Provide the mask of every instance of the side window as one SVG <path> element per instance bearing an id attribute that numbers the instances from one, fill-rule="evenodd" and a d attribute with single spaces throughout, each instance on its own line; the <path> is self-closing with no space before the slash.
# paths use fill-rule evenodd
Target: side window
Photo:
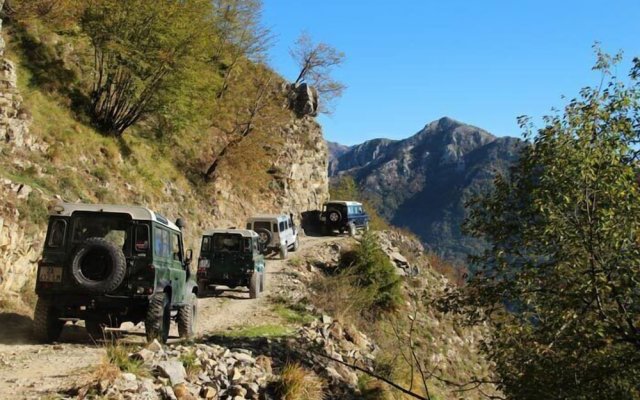
<path id="1" fill-rule="evenodd" d="M 207 236 L 203 237 L 201 248 L 201 252 L 209 252 L 211 248 L 211 237 Z"/>
<path id="2" fill-rule="evenodd" d="M 47 243 L 48 247 L 54 248 L 58 248 L 64 245 L 67 223 L 65 220 L 60 219 L 53 221 L 49 234 L 49 239 Z"/>
<path id="3" fill-rule="evenodd" d="M 280 230 L 281 232 L 286 230 L 286 224 L 283 220 L 279 225 L 280 225 Z"/>
<path id="4" fill-rule="evenodd" d="M 182 261 L 182 257 L 180 245 L 180 238 L 178 234 L 172 232 L 171 234 L 170 232 L 171 244 L 171 250 L 172 254 L 171 255 L 174 260 Z"/>
<path id="5" fill-rule="evenodd" d="M 259 251 L 258 250 L 257 240 L 252 240 L 253 247 L 253 251 L 255 252 Z"/>
<path id="6" fill-rule="evenodd" d="M 135 232 L 135 252 L 146 252 L 149 248 L 149 231 L 147 225 L 136 225 Z"/>
<path id="7" fill-rule="evenodd" d="M 278 223 L 273 223 L 273 227 L 272 232 L 278 232 Z"/>
<path id="8" fill-rule="evenodd" d="M 154 256 L 159 257 L 163 257 L 164 255 L 164 246 L 162 238 L 163 232 L 164 231 L 157 227 L 154 227 Z"/>
<path id="9" fill-rule="evenodd" d="M 169 232 L 165 230 L 161 230 L 162 238 L 162 243 L 163 249 L 162 256 L 166 258 L 171 258 L 171 245 L 169 236 Z"/>
<path id="10" fill-rule="evenodd" d="M 252 225 L 250 222 L 246 224 L 246 229 L 250 230 L 252 229 Z"/>
<path id="11" fill-rule="evenodd" d="M 243 248 L 244 252 L 250 252 L 251 250 L 251 242 L 252 242 L 251 238 L 246 238 L 244 239 Z"/>

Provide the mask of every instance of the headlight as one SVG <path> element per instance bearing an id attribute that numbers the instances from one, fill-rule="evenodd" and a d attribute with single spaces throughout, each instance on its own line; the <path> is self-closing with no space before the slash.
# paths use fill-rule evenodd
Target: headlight
<path id="1" fill-rule="evenodd" d="M 200 259 L 198 265 L 198 269 L 208 269 L 210 266 L 210 260 L 208 259 Z"/>

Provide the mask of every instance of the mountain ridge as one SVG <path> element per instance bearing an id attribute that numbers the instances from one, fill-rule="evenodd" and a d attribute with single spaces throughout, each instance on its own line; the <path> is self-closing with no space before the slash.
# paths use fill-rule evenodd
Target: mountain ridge
<path id="1" fill-rule="evenodd" d="M 490 187 L 496 174 L 506 172 L 510 164 L 514 161 L 523 142 L 516 137 L 498 137 L 481 128 L 461 122 L 449 117 L 443 117 L 425 125 L 422 130 L 403 140 L 373 139 L 352 147 L 340 155 L 334 155 L 334 160 L 330 164 L 329 174 L 334 183 L 343 176 L 352 176 L 365 196 L 377 205 L 377 211 L 395 225 L 407 228 L 418 235 L 430 250 L 452 260 L 464 262 L 467 254 L 477 251 L 482 247 L 482 243 L 475 239 L 464 236 L 460 227 L 466 215 L 464 204 L 475 194 Z"/>

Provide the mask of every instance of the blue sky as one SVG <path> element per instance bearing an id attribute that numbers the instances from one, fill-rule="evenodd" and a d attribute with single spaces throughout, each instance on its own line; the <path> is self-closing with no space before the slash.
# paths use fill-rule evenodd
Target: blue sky
<path id="1" fill-rule="evenodd" d="M 575 97 L 581 87 L 598 83 L 600 77 L 590 70 L 594 60 L 592 45 L 597 40 L 607 52 L 625 51 L 625 63 L 619 67 L 619 76 L 627 75 L 631 58 L 640 55 L 640 0 L 610 1 L 440 1 L 324 0 L 318 1 L 264 0 L 264 22 L 277 37 L 270 54 L 270 64 L 287 78 L 294 79 L 298 70 L 287 52 L 301 31 L 306 31 L 317 41 L 329 43 L 347 54 L 345 63 L 334 75 L 348 86 L 342 98 L 336 101 L 334 114 L 320 117 L 326 139 L 346 144 L 354 144 L 377 137 L 404 138 L 414 134 L 430 121 L 446 116 L 481 127 L 497 135 L 520 136 L 515 117 L 526 114 L 538 121 L 554 107 L 560 107 L 566 102 L 560 96 Z"/>

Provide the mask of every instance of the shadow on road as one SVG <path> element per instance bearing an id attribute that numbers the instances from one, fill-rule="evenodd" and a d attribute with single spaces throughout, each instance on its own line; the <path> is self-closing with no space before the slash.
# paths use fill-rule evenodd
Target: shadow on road
<path id="1" fill-rule="evenodd" d="M 32 335 L 33 321 L 31 317 L 20 314 L 8 312 L 0 313 L 0 344 L 14 345 L 17 344 L 37 344 Z M 63 343 L 78 343 L 91 344 L 95 343 L 89 336 L 83 326 L 67 323 L 64 327 L 58 342 Z"/>

